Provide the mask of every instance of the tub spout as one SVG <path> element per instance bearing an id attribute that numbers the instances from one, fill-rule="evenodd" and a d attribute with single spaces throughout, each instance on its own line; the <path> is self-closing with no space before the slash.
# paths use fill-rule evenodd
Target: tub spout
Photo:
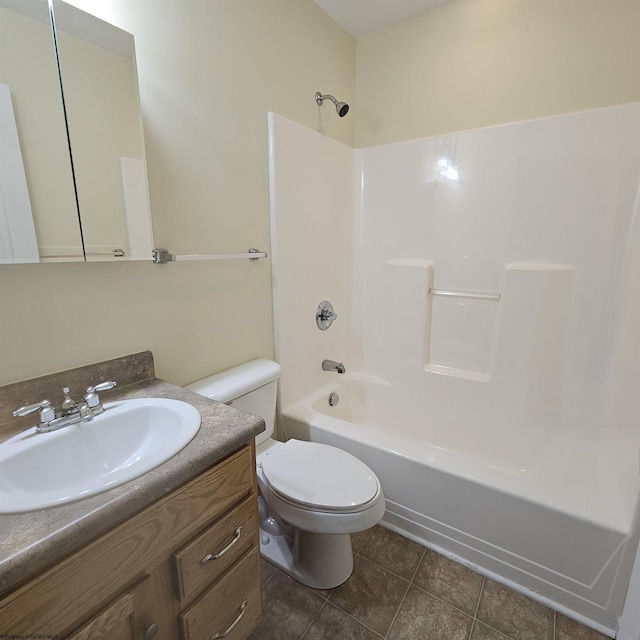
<path id="1" fill-rule="evenodd" d="M 344 374 L 346 371 L 346 367 L 341 363 L 330 360 L 324 360 L 322 363 L 322 369 L 325 371 L 334 371 L 340 374 Z"/>

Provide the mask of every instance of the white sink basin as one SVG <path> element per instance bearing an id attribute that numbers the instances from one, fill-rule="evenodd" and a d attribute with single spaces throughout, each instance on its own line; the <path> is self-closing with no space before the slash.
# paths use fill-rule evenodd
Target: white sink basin
<path id="1" fill-rule="evenodd" d="M 71 425 L 50 433 L 36 433 L 34 427 L 0 444 L 0 513 L 15 513 L 31 511 L 81 499 L 108 490 L 138 477 L 170 459 L 193 439 L 200 427 L 201 416 L 194 407 L 182 401 L 158 398 L 126 400 L 104 404 L 105 412 L 88 422 Z"/>

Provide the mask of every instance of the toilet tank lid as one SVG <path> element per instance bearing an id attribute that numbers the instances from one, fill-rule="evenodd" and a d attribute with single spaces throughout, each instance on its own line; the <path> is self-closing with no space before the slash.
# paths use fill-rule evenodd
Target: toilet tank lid
<path id="1" fill-rule="evenodd" d="M 281 371 L 280 365 L 273 361 L 265 359 L 256 359 L 239 365 L 190 384 L 186 388 L 214 400 L 222 402 L 228 402 L 279 378 Z"/>

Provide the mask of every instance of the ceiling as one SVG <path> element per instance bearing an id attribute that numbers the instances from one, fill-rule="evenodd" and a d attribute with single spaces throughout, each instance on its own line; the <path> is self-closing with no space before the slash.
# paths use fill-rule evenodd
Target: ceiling
<path id="1" fill-rule="evenodd" d="M 315 0 L 319 5 L 336 21 L 355 37 L 359 37 L 377 29 L 386 26 L 402 21 L 434 8 L 455 1 L 453 0 Z"/>

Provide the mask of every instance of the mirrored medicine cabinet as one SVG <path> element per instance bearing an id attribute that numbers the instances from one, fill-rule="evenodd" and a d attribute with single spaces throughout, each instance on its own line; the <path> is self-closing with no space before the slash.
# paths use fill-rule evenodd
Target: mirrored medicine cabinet
<path id="1" fill-rule="evenodd" d="M 151 260 L 153 247 L 142 127 L 133 36 L 59 0 L 0 0 L 0 263 Z"/>

